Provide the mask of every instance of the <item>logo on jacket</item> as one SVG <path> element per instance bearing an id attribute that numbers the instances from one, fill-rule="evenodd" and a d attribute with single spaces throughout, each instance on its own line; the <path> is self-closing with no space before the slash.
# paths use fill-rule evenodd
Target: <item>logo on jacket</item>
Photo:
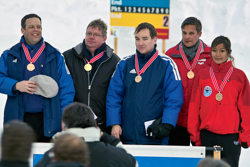
<path id="1" fill-rule="evenodd" d="M 135 68 L 134 70 L 133 68 L 130 72 L 130 73 L 135 74 L 136 74 Z"/>
<path id="2" fill-rule="evenodd" d="M 233 141 L 234 145 L 239 145 L 239 141 Z"/>
<path id="3" fill-rule="evenodd" d="M 201 65 L 203 65 L 206 60 L 207 59 L 200 59 L 199 61 L 198 59 L 198 64 Z"/>
<path id="4" fill-rule="evenodd" d="M 204 89 L 204 95 L 205 97 L 209 97 L 212 93 L 212 90 L 210 86 L 206 86 Z"/>
<path id="5" fill-rule="evenodd" d="M 17 63 L 17 58 L 12 61 L 15 63 Z"/>

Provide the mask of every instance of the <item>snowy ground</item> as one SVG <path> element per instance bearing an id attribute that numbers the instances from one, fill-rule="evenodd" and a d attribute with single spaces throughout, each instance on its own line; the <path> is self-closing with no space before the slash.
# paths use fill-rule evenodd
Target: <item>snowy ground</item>
<path id="1" fill-rule="evenodd" d="M 29 0 L 0 0 L 0 22 L 1 26 L 0 37 L 0 53 L 16 44 L 20 40 L 21 34 L 20 19 L 26 14 L 31 13 L 35 13 L 42 17 L 43 35 L 44 39 L 63 52 L 64 51 L 76 45 L 84 39 L 87 24 L 94 19 L 101 18 L 109 25 L 110 21 L 109 8 L 110 4 L 110 0 L 62 0 L 58 1 L 54 0 L 39 0 L 35 1 Z M 166 41 L 166 49 L 170 48 L 181 40 L 181 31 L 180 26 L 185 17 L 194 16 L 201 20 L 203 27 L 202 40 L 209 45 L 216 36 L 223 35 L 228 36 L 232 43 L 232 54 L 235 58 L 236 67 L 242 69 L 250 80 L 250 57 L 247 57 L 250 52 L 250 33 L 249 29 L 250 25 L 250 0 L 202 0 L 170 0 L 170 39 Z M 118 55 L 121 57 L 134 53 L 135 49 L 133 34 L 128 34 L 128 38 L 118 39 Z M 247 157 L 250 153 L 250 151 L 242 150 L 242 154 L 240 163 L 240 167 L 246 167 L 250 166 L 250 161 Z M 6 96 L 0 93 L 0 113 L 2 114 L 4 108 Z M 107 44 L 113 47 L 114 43 L 114 38 L 108 34 Z M 161 52 L 162 42 L 158 39 L 158 48 Z M 0 124 L 1 124 L 3 116 L 0 116 Z"/>

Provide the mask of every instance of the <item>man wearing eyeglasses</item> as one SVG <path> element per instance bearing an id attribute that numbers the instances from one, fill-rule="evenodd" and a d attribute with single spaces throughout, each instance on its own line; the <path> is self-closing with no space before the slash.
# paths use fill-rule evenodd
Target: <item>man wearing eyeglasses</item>
<path id="1" fill-rule="evenodd" d="M 85 38 L 83 42 L 68 50 L 63 53 L 67 66 L 70 72 L 73 79 L 76 92 L 74 99 L 74 101 L 83 103 L 91 107 L 97 117 L 96 121 L 101 130 L 110 134 L 112 129 L 106 127 L 106 97 L 107 91 L 109 84 L 110 79 L 114 71 L 115 71 L 116 65 L 120 59 L 113 51 L 105 42 L 107 38 L 107 25 L 100 19 L 96 19 L 89 23 L 86 31 Z"/>

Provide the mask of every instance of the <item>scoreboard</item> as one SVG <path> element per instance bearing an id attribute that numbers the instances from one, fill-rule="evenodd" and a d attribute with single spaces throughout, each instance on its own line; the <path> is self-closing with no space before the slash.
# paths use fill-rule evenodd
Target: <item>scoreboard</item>
<path id="1" fill-rule="evenodd" d="M 145 22 L 151 23 L 156 28 L 157 34 L 158 39 L 168 39 L 169 37 L 169 0 L 110 0 L 111 4 L 110 9 L 110 16 L 111 34 L 115 36 L 115 31 L 120 32 L 125 29 L 131 30 L 132 27 L 133 29 L 137 27 L 140 23 Z M 133 31 L 128 31 L 131 32 Z"/>

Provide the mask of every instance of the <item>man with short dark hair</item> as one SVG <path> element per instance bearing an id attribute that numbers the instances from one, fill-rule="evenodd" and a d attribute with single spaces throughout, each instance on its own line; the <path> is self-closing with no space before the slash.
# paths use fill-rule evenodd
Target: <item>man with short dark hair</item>
<path id="1" fill-rule="evenodd" d="M 53 158 L 55 162 L 53 162 L 47 166 L 50 167 L 87 167 L 89 163 L 89 156 L 87 144 L 84 142 L 83 138 L 79 138 L 79 137 L 73 134 L 69 133 L 66 133 L 61 135 L 55 140 L 54 146 L 52 150 L 54 154 L 54 158 Z"/>
<path id="2" fill-rule="evenodd" d="M 142 23 L 136 27 L 135 34 L 136 54 L 126 57 L 122 60 L 118 64 L 115 72 L 111 79 L 107 95 L 107 126 L 112 126 L 112 135 L 121 139 L 125 144 L 168 144 L 168 137 L 170 132 L 176 124 L 177 118 L 183 102 L 183 95 L 181 81 L 177 67 L 171 58 L 164 56 L 160 56 L 156 48 L 157 34 L 154 26 L 148 23 Z M 155 122 L 150 125 L 150 123 Z"/>
<path id="3" fill-rule="evenodd" d="M 4 51 L 0 60 L 0 93 L 8 94 L 8 97 L 4 112 L 4 124 L 12 120 L 17 119 L 28 123 L 35 131 L 37 135 L 37 142 L 48 142 L 55 133 L 61 130 L 61 115 L 64 107 L 73 102 L 73 98 L 75 94 L 73 82 L 71 76 L 66 70 L 64 60 L 60 52 L 44 40 L 42 36 L 42 27 L 41 18 L 35 14 L 28 14 L 21 19 L 21 31 L 23 35 L 19 43 L 15 45 L 8 50 Z"/>
<path id="4" fill-rule="evenodd" d="M 169 49 L 165 54 L 173 59 L 177 65 L 182 79 L 182 83 L 184 96 L 184 102 L 178 118 L 177 124 L 174 130 L 170 133 L 169 144 L 172 145 L 183 145 L 190 146 L 190 136 L 187 130 L 187 121 L 189 104 L 191 96 L 192 89 L 195 77 L 200 70 L 211 65 L 210 47 L 207 46 L 203 41 L 199 39 L 202 33 L 202 26 L 200 20 L 194 17 L 187 17 L 183 22 L 181 26 L 182 34 L 182 40 L 175 46 Z"/>
<path id="5" fill-rule="evenodd" d="M 66 51 L 63 54 L 68 68 L 71 73 L 74 83 L 76 91 L 74 101 L 83 103 L 87 105 L 92 108 L 96 116 L 97 116 L 96 121 L 101 130 L 110 134 L 111 129 L 106 127 L 106 97 L 107 91 L 109 84 L 110 79 L 116 67 L 116 65 L 120 59 L 106 43 L 107 35 L 107 25 L 100 19 L 96 19 L 89 23 L 89 25 L 87 26 L 85 38 L 82 43 L 79 44 L 73 48 Z"/>
<path id="6" fill-rule="evenodd" d="M 63 132 L 59 132 L 53 137 L 56 141 L 59 136 L 63 134 L 68 133 L 74 134 L 84 139 L 88 146 L 90 157 L 90 162 L 89 166 L 92 167 L 135 167 L 138 165 L 134 157 L 126 152 L 126 151 L 123 147 L 122 143 L 117 139 L 115 137 L 111 136 L 104 132 L 100 131 L 94 119 L 93 112 L 89 107 L 83 104 L 76 102 L 66 107 L 63 113 L 62 120 L 62 126 Z M 50 151 L 45 153 L 43 158 L 37 163 L 35 167 L 42 167 L 47 165 L 51 160 L 49 156 Z"/>
<path id="7" fill-rule="evenodd" d="M 1 158 L 0 167 L 29 167 L 29 162 L 28 162 L 31 152 L 32 142 L 36 141 L 35 140 L 35 134 L 32 128 L 27 124 L 20 121 L 15 120 L 7 123 L 4 126 L 1 142 Z"/>
<path id="8" fill-rule="evenodd" d="M 35 14 L 28 14 L 23 17 L 21 21 L 21 31 L 23 35 L 21 38 L 20 42 L 9 49 L 4 51 L 0 59 L 0 93 L 7 94 L 8 96 L 4 113 L 4 124 L 15 119 L 27 122 L 35 131 L 37 135 L 37 142 L 48 142 L 55 133 L 61 130 L 61 115 L 64 107 L 73 102 L 73 98 L 75 93 L 73 82 L 71 76 L 66 70 L 64 60 L 60 52 L 56 48 L 52 47 L 49 43 L 45 42 L 42 36 L 42 29 L 41 18 Z"/>

